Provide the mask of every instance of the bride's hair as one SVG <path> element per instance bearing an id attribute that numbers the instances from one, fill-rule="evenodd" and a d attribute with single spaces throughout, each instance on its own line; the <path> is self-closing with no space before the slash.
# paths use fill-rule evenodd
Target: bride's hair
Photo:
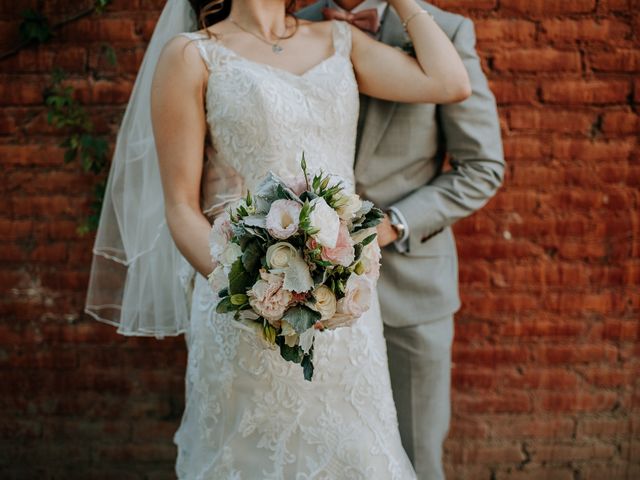
<path id="1" fill-rule="evenodd" d="M 192 7 L 196 13 L 198 19 L 199 27 L 205 29 L 216 23 L 226 19 L 229 15 L 231 8 L 232 0 L 188 0 Z M 286 11 L 287 15 L 292 15 L 295 10 L 296 0 L 288 0 L 286 7 Z M 297 17 L 296 19 L 296 26 L 297 24 Z"/>

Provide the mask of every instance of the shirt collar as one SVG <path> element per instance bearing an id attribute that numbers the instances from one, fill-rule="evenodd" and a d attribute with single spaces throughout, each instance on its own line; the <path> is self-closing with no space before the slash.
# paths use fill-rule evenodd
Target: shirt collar
<path id="1" fill-rule="evenodd" d="M 382 18 L 384 12 L 389 3 L 383 0 L 364 0 L 363 2 L 351 10 L 351 13 L 356 13 L 362 10 L 372 8 L 376 8 L 378 12 L 378 17 Z M 327 7 L 336 9 L 340 11 L 345 12 L 346 10 L 341 7 L 334 2 L 334 0 L 326 0 Z"/>

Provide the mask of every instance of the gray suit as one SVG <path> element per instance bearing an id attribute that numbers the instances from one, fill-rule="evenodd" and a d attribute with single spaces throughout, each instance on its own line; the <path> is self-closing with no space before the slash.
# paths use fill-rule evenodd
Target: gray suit
<path id="1" fill-rule="evenodd" d="M 391 245 L 383 250 L 381 274 L 378 287 L 387 343 L 390 369 L 403 443 L 416 468 L 419 478 L 431 480 L 443 478 L 441 454 L 449 423 L 451 346 L 453 335 L 453 315 L 459 308 L 457 252 L 451 225 L 484 206 L 503 182 L 504 163 L 499 123 L 494 96 L 489 89 L 475 49 L 475 34 L 472 22 L 465 17 L 443 11 L 427 3 L 417 0 L 422 7 L 433 15 L 437 23 L 450 38 L 464 62 L 471 80 L 472 94 L 465 102 L 447 105 L 395 103 L 361 96 L 361 119 L 359 123 L 355 172 L 358 193 L 383 208 L 393 206 L 406 218 L 410 231 L 408 251 L 402 254 Z M 402 46 L 408 39 L 394 10 L 388 7 L 378 36 L 381 41 L 392 46 Z M 301 19 L 322 20 L 322 0 L 298 12 Z M 443 172 L 444 152 L 449 152 L 451 169 Z"/>

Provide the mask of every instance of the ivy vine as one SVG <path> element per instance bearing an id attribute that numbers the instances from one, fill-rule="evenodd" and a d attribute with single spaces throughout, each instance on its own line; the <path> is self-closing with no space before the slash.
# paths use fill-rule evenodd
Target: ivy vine
<path id="1" fill-rule="evenodd" d="M 77 161 L 84 172 L 93 174 L 101 178 L 95 185 L 89 216 L 78 225 L 78 234 L 83 235 L 97 229 L 106 185 L 103 174 L 108 166 L 109 141 L 103 136 L 97 135 L 94 130 L 94 124 L 84 106 L 77 100 L 74 88 L 66 83 L 67 73 L 57 68 L 53 73 L 51 83 L 44 92 L 44 102 L 47 109 L 47 122 L 64 133 L 65 137 L 60 145 L 65 151 L 64 157 L 65 163 Z M 31 9 L 22 12 L 22 21 L 19 28 L 20 41 L 14 48 L 0 54 L 0 60 L 10 57 L 26 47 L 45 43 L 53 38 L 56 30 L 69 23 L 94 13 L 102 14 L 112 0 L 93 0 L 90 6 L 54 24 L 40 11 Z M 114 49 L 109 45 L 105 45 L 103 50 L 108 62 L 115 65 L 117 61 Z"/>

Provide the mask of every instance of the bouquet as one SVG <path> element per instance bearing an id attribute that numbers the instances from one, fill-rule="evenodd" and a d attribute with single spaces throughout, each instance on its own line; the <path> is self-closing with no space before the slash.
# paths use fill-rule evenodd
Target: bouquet
<path id="1" fill-rule="evenodd" d="M 211 255 L 217 265 L 209 277 L 209 283 L 220 298 L 215 310 L 219 313 L 233 313 L 235 319 L 253 328 L 268 345 L 279 350 L 283 359 L 302 365 L 305 380 L 311 381 L 313 374 L 313 356 L 315 335 L 323 331 L 350 326 L 369 308 L 371 295 L 379 274 L 380 249 L 377 244 L 375 227 L 384 215 L 370 201 L 362 201 L 358 195 L 346 192 L 341 181 L 333 181 L 332 176 L 321 172 L 310 178 L 303 153 L 301 162 L 302 176 L 288 182 L 270 172 L 256 189 L 215 219 L 210 236 Z"/>

